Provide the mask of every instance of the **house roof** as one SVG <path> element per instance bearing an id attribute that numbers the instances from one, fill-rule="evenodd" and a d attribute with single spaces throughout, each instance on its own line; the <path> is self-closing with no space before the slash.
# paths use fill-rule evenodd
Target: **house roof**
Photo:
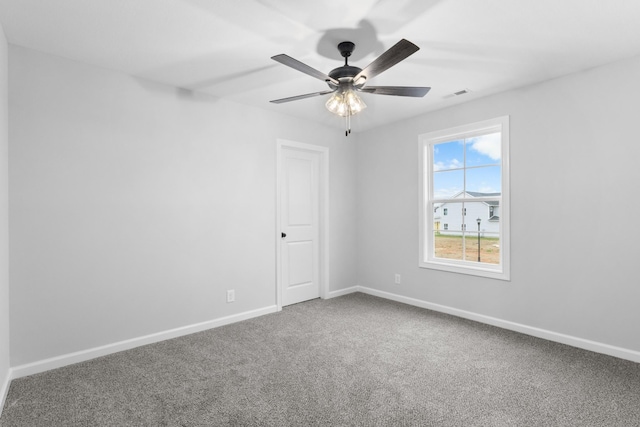
<path id="1" fill-rule="evenodd" d="M 494 193 L 489 193 L 475 192 L 467 191 L 465 192 L 473 197 L 485 197 L 500 196 L 501 194 L 500 192 Z M 461 194 L 462 192 L 458 193 Z"/>
<path id="2" fill-rule="evenodd" d="M 465 191 L 467 192 L 460 191 L 451 198 L 454 199 L 464 193 L 465 193 L 472 197 L 493 197 L 502 195 L 499 192 L 495 193 L 489 193 L 475 192 Z M 499 206 L 499 201 L 482 201 L 481 203 L 491 206 Z M 459 203 L 461 202 L 456 202 L 450 201 L 452 202 L 446 202 L 442 203 L 434 208 L 437 209 L 446 205 L 449 203 Z"/>

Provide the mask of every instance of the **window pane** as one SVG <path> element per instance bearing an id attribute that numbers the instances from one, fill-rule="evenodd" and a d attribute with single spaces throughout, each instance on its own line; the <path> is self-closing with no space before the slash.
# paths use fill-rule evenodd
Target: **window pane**
<path id="1" fill-rule="evenodd" d="M 464 145 L 463 141 L 453 141 L 444 143 L 433 145 L 433 160 L 434 158 L 433 170 L 437 171 L 464 167 Z"/>
<path id="2" fill-rule="evenodd" d="M 464 182 L 464 170 L 455 170 L 453 171 L 445 171 L 435 172 L 433 175 L 433 194 L 435 199 L 448 198 L 452 197 L 459 193 L 463 190 Z"/>
<path id="3" fill-rule="evenodd" d="M 443 224 L 447 224 L 449 233 L 457 232 L 461 231 L 464 217 L 462 214 L 463 212 L 463 203 L 457 202 L 450 202 L 446 203 L 438 204 L 434 206 L 434 229 L 439 222 L 442 232 Z"/>
<path id="4" fill-rule="evenodd" d="M 463 220 L 463 203 L 444 203 L 435 208 L 434 215 L 434 256 L 440 258 L 454 259 L 463 260 L 463 250 L 462 231 L 464 223 Z M 446 208 L 447 215 L 444 214 Z"/>
<path id="5" fill-rule="evenodd" d="M 466 170 L 466 191 L 473 192 L 489 194 L 497 194 L 501 193 L 501 166 L 488 166 L 476 168 Z M 483 196 L 481 194 L 476 196 Z"/>
<path id="6" fill-rule="evenodd" d="M 500 237 L 499 239 L 500 225 L 499 217 L 500 211 L 499 201 L 489 201 L 487 202 L 469 202 L 465 204 L 471 217 L 468 217 L 467 222 L 468 222 L 465 242 L 465 260 L 478 262 L 478 256 L 481 263 L 500 264 Z"/>
<path id="7" fill-rule="evenodd" d="M 470 167 L 486 165 L 500 164 L 501 158 L 501 133 L 494 133 L 466 139 L 466 167 Z"/>
<path id="8" fill-rule="evenodd" d="M 500 264 L 500 241 L 498 233 L 484 232 L 478 233 L 476 229 L 475 233 L 468 231 L 465 235 L 465 259 L 468 261 L 473 261 L 478 262 L 478 258 L 481 263 Z M 480 244 L 480 248 L 478 252 L 478 242 Z"/>
<path id="9" fill-rule="evenodd" d="M 471 231 L 475 233 L 477 230 L 477 221 L 479 218 L 483 226 L 488 219 L 489 215 L 488 208 L 486 203 L 482 202 L 467 202 L 464 204 L 464 208 L 467 214 L 465 217 L 465 223 L 468 223 L 466 230 Z"/>
<path id="10" fill-rule="evenodd" d="M 434 230 L 434 256 L 438 258 L 455 259 L 462 260 L 463 249 L 461 232 L 458 229 L 457 233 L 453 234 L 443 232 L 439 233 Z"/>

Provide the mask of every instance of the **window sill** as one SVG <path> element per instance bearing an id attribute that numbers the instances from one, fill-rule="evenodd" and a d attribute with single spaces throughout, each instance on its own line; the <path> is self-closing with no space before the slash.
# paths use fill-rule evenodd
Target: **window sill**
<path id="1" fill-rule="evenodd" d="M 476 266 L 471 266 L 467 264 L 456 265 L 445 261 L 441 262 L 437 261 L 424 261 L 419 263 L 419 267 L 422 268 L 444 271 L 481 277 L 501 280 L 510 281 L 510 276 L 509 272 L 499 268 Z"/>

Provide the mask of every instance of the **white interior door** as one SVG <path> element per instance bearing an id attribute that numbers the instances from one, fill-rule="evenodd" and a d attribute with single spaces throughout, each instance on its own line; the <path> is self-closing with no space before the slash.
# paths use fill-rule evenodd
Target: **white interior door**
<path id="1" fill-rule="evenodd" d="M 320 167 L 321 153 L 288 147 L 282 147 L 280 154 L 280 229 L 281 233 L 280 246 L 280 275 L 281 301 L 284 306 L 320 297 Z"/>

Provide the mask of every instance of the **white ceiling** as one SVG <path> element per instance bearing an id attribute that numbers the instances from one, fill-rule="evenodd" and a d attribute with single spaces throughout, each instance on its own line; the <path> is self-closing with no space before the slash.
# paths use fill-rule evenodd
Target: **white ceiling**
<path id="1" fill-rule="evenodd" d="M 362 94 L 369 108 L 354 118 L 354 131 L 367 129 L 494 93 L 549 79 L 640 54 L 640 0 L 634 0 L 398 0 L 67 0 L 0 0 L 0 20 L 10 43 L 107 68 L 185 89 L 313 120 L 342 129 L 342 120 L 324 109 L 324 99 L 313 98 L 277 105 L 268 100 L 324 90 L 328 87 L 322 82 L 271 60 L 272 55 L 285 53 L 326 73 L 344 63 L 335 46 L 346 39 L 357 44 L 350 63 L 362 68 L 403 37 L 421 47 L 417 53 L 372 80 L 372 85 L 431 86 L 432 90 L 423 99 Z M 450 95 L 460 89 L 469 89 L 471 94 L 455 97 Z"/>

